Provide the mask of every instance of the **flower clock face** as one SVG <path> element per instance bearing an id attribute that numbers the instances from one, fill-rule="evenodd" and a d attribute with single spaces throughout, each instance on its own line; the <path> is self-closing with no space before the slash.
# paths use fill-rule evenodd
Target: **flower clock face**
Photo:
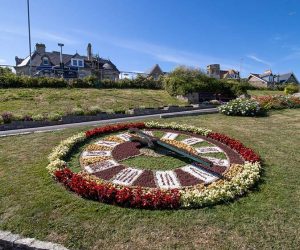
<path id="1" fill-rule="evenodd" d="M 259 179 L 260 171 L 259 157 L 250 149 L 245 147 L 242 143 L 226 136 L 209 130 L 190 126 L 175 124 L 160 124 L 152 122 L 110 125 L 98 128 L 76 135 L 62 142 L 52 153 L 49 157 L 50 163 L 47 168 L 53 176 L 70 190 L 75 192 L 83 197 L 107 203 L 129 207 L 156 209 L 188 207 L 200 207 L 228 201 L 244 194 Z M 80 171 L 74 172 L 68 168 L 68 158 L 76 147 L 85 143 L 79 158 Z"/>

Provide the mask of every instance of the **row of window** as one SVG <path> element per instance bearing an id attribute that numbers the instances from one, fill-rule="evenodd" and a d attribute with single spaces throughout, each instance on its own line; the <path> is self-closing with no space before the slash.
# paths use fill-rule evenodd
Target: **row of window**
<path id="1" fill-rule="evenodd" d="M 82 59 L 71 59 L 71 65 L 77 67 L 84 67 L 84 60 Z M 47 65 L 51 64 L 49 62 L 49 58 L 47 57 L 43 57 L 42 59 L 42 63 L 43 65 Z"/>

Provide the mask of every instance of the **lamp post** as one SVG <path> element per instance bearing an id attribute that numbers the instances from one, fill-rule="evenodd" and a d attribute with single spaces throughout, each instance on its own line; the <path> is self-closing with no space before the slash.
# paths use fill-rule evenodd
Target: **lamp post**
<path id="1" fill-rule="evenodd" d="M 27 0 L 27 11 L 28 27 L 29 43 L 29 74 L 31 77 L 32 73 L 32 68 L 31 53 L 32 53 L 31 50 L 31 37 L 30 22 L 30 11 L 29 0 Z"/>
<path id="2" fill-rule="evenodd" d="M 63 64 L 62 51 L 62 47 L 65 45 L 61 43 L 58 43 L 58 45 L 60 48 L 60 67 L 63 68 Z"/>

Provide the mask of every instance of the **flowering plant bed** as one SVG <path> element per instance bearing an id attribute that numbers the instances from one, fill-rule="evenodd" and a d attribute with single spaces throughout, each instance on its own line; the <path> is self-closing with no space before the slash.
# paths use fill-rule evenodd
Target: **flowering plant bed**
<path id="1" fill-rule="evenodd" d="M 48 169 L 52 176 L 70 190 L 85 198 L 127 207 L 154 209 L 168 209 L 194 207 L 201 207 L 231 200 L 246 193 L 255 183 L 259 178 L 261 169 L 259 156 L 240 142 L 219 133 L 214 133 L 210 130 L 191 126 L 172 123 L 168 124 L 161 124 L 153 122 L 145 123 L 129 123 L 103 126 L 73 136 L 61 142 L 49 156 L 49 162 Z M 212 164 L 209 166 L 194 162 L 189 159 L 181 158 L 171 150 L 162 149 L 157 146 L 150 148 L 137 141 L 132 141 L 132 135 L 126 131 L 131 128 L 138 128 L 146 134 L 176 148 L 201 157 Z M 85 142 L 89 142 L 80 157 L 81 172 L 73 172 L 68 166 L 67 159 L 75 147 Z M 168 170 L 161 170 L 157 165 L 155 169 L 148 168 L 154 156 L 156 165 L 160 164 L 160 159 L 176 158 L 176 166 L 168 166 Z M 127 159 L 136 159 L 141 156 L 150 160 L 147 168 L 126 165 Z M 163 134 L 159 139 L 154 136 L 157 132 Z"/>
<path id="2" fill-rule="evenodd" d="M 263 110 L 259 104 L 256 100 L 248 99 L 242 99 L 238 98 L 233 100 L 232 100 L 228 103 L 224 105 L 223 105 L 218 108 L 220 112 L 226 115 L 239 116 L 255 116 L 263 114 Z"/>

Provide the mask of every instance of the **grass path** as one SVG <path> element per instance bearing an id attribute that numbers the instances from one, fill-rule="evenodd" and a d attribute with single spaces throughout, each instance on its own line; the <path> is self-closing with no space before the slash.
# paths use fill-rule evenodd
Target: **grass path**
<path id="1" fill-rule="evenodd" d="M 170 96 L 166 91 L 160 90 L 130 89 L 68 89 L 64 88 L 60 89 L 49 89 L 45 88 L 35 89 L 0 89 L 0 113 L 7 111 L 14 112 L 18 114 L 34 114 L 51 112 L 67 112 L 78 106 L 84 108 L 97 105 L 103 110 L 114 109 L 127 109 L 131 107 L 138 107 L 142 106 L 149 107 L 156 107 L 171 104 L 185 104 L 184 102 Z"/>
<path id="2" fill-rule="evenodd" d="M 47 162 L 47 156 L 55 145 L 76 132 L 84 130 L 84 128 L 4 138 L 0 138 L 0 228 L 31 237 L 58 242 L 72 249 L 226 249 L 298 249 L 300 244 L 300 178 L 299 157 L 300 135 L 300 110 L 273 111 L 269 117 L 255 118 L 233 117 L 217 114 L 188 117 L 166 120 L 209 128 L 226 134 L 240 140 L 257 151 L 263 158 L 265 172 L 261 183 L 254 192 L 234 202 L 209 208 L 172 211 L 152 211 L 132 209 L 126 209 L 85 200 L 67 191 L 51 179 L 45 169 Z"/>

